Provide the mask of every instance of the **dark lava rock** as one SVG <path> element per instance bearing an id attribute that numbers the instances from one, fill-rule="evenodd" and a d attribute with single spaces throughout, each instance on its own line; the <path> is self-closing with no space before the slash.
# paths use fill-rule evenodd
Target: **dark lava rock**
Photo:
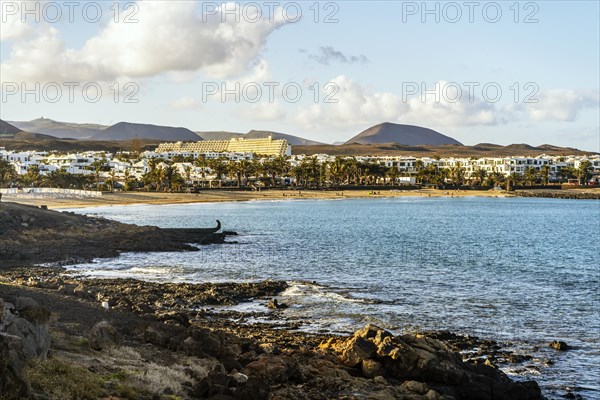
<path id="1" fill-rule="evenodd" d="M 0 398 L 12 400 L 27 398 L 30 391 L 30 386 L 27 378 L 23 376 L 22 371 L 27 361 L 27 356 L 24 350 L 22 342 L 19 337 L 0 332 Z"/>
<path id="2" fill-rule="evenodd" d="M 73 260 L 89 260 L 102 257 L 115 257 L 125 251 L 149 252 L 154 251 L 198 251 L 189 243 L 206 244 L 224 243 L 226 235 L 219 232 L 220 222 L 216 228 L 166 229 L 150 226 L 141 226 L 71 213 L 47 210 L 15 203 L 3 203 L 0 212 L 0 256 L 3 266 L 20 266 L 54 262 L 65 262 Z"/>
<path id="3" fill-rule="evenodd" d="M 107 321 L 100 321 L 92 327 L 88 337 L 89 341 L 89 345 L 92 349 L 100 351 L 106 348 L 119 346 L 121 341 L 120 336 L 118 332 L 114 326 Z"/>
<path id="4" fill-rule="evenodd" d="M 279 303 L 277 299 L 273 299 L 268 302 L 267 307 L 270 309 L 283 309 L 288 308 L 288 305 L 283 303 Z"/>
<path id="5" fill-rule="evenodd" d="M 549 345 L 549 347 L 553 348 L 560 351 L 566 351 L 570 349 L 571 347 L 566 343 L 562 341 L 552 341 Z"/>

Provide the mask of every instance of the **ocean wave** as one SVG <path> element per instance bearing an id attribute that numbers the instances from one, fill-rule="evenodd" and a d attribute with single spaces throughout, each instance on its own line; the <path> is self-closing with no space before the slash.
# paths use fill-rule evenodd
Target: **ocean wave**
<path id="1" fill-rule="evenodd" d="M 285 291 L 281 293 L 281 297 L 289 302 L 289 301 L 294 299 L 301 303 L 311 303 L 315 301 L 321 301 L 324 299 L 335 302 L 344 303 L 350 303 L 373 304 L 377 303 L 377 300 L 365 298 L 360 298 L 352 296 L 349 294 L 347 289 L 338 290 L 315 283 L 293 281 L 287 283 L 291 284 Z"/>

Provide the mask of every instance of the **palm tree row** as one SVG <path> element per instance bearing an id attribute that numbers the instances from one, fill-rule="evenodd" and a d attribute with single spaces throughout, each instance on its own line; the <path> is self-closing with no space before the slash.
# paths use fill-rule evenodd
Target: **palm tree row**
<path id="1" fill-rule="evenodd" d="M 193 166 L 197 167 L 194 176 L 195 181 L 208 181 L 209 175 L 220 184 L 227 180 L 239 187 L 257 184 L 267 187 L 279 187 L 289 184 L 289 178 L 294 178 L 296 187 L 317 188 L 328 186 L 351 185 L 397 185 L 399 176 L 414 175 L 418 184 L 462 186 L 468 181 L 473 186 L 504 186 L 509 179 L 511 185 L 547 185 L 550 180 L 550 167 L 546 165 L 538 169 L 531 167 L 526 168 L 523 174 L 512 173 L 508 178 L 498 171 L 489 172 L 482 168 L 471 172 L 470 179 L 466 179 L 466 169 L 459 163 L 444 169 L 432 164 L 425 166 L 419 159 L 411 172 L 402 172 L 396 167 L 388 167 L 376 162 L 361 162 L 354 158 L 336 157 L 333 161 L 322 163 L 314 156 L 305 158 L 293 167 L 284 157 L 235 161 L 222 158 L 208 160 L 203 157 L 193 160 Z M 19 175 L 8 161 L 0 160 L 0 188 L 12 185 L 90 188 L 114 190 L 119 181 L 124 181 L 124 190 L 130 190 L 140 185 L 127 169 L 119 179 L 115 170 L 110 168 L 105 160 L 98 160 L 91 164 L 88 175 L 70 174 L 61 169 L 42 175 L 37 165 L 32 165 L 24 175 Z M 142 176 L 142 183 L 150 190 L 164 191 L 180 190 L 185 186 L 194 186 L 192 179 L 192 163 L 185 165 L 181 174 L 172 162 L 153 158 L 148 160 L 148 172 Z M 579 168 L 563 167 L 554 175 L 558 182 L 576 178 L 582 184 L 591 178 L 591 166 L 589 162 L 582 162 Z M 102 183 L 101 175 L 109 175 Z"/>

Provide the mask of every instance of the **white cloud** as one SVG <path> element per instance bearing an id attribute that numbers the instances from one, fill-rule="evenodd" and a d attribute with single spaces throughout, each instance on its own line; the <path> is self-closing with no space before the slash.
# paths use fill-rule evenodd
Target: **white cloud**
<path id="1" fill-rule="evenodd" d="M 0 1 L 0 42 L 4 42 L 23 39 L 29 36 L 33 33 L 33 28 L 26 22 L 22 22 L 20 8 L 28 2 L 16 2 Z"/>
<path id="2" fill-rule="evenodd" d="M 536 103 L 525 103 L 522 108 L 533 121 L 574 121 L 582 110 L 589 108 L 598 108 L 599 104 L 599 95 L 598 91 L 563 89 L 550 90 L 545 91 L 534 97 L 539 101 Z"/>
<path id="3" fill-rule="evenodd" d="M 498 123 L 497 109 L 491 104 L 475 98 L 471 101 L 467 96 L 462 96 L 458 101 L 454 102 L 455 96 L 448 92 L 446 96 L 442 95 L 437 99 L 428 97 L 424 99 L 419 96 L 405 97 L 391 92 L 375 92 L 344 76 L 339 76 L 330 81 L 339 87 L 339 92 L 333 97 L 339 101 L 334 104 L 321 103 L 299 109 L 296 118 L 296 122 L 306 129 L 342 129 L 366 126 L 385 121 L 439 127 L 458 127 L 484 125 L 494 125 Z M 445 82 L 440 82 L 440 87 L 444 86 Z"/>
<path id="4" fill-rule="evenodd" d="M 202 104 L 196 99 L 192 97 L 187 96 L 177 99 L 169 104 L 169 108 L 172 110 L 193 110 L 198 111 L 203 108 Z"/>
<path id="5" fill-rule="evenodd" d="M 237 23 L 231 16 L 222 24 L 220 13 L 202 16 L 195 9 L 197 3 L 185 1 L 170 1 L 168 7 L 162 2 L 138 1 L 139 11 L 136 16 L 140 22 L 134 23 L 110 23 L 96 36 L 89 39 L 81 49 L 66 48 L 58 30 L 48 26 L 39 28 L 34 39 L 14 43 L 9 59 L 1 65 L 2 80 L 13 82 L 86 81 L 104 81 L 119 80 L 125 77 L 136 79 L 151 77 L 168 72 L 189 72 L 199 71 L 216 78 L 227 78 L 245 73 L 258 56 L 269 35 L 275 30 L 285 24 L 283 17 L 276 17 L 271 23 L 266 16 L 254 23 L 243 18 Z"/>

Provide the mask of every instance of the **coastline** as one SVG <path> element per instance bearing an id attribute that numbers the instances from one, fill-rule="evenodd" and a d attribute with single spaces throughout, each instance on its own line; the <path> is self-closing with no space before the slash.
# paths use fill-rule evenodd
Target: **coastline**
<path id="1" fill-rule="evenodd" d="M 539 390 L 535 384 L 513 384 L 498 368 L 505 358 L 516 367 L 528 362 L 531 356 L 506 352 L 491 340 L 476 343 L 450 332 L 421 333 L 400 335 L 392 339 L 399 347 L 383 348 L 383 357 L 369 350 L 380 345 L 390 333 L 373 327 L 348 339 L 336 335 L 320 334 L 314 335 L 298 332 L 294 326 L 250 322 L 237 312 L 219 314 L 211 311 L 211 306 L 250 298 L 262 300 L 267 308 L 267 302 L 281 293 L 282 282 L 232 283 L 191 285 L 181 284 L 152 284 L 131 279 L 75 279 L 71 276 L 57 276 L 48 268 L 31 267 L 13 275 L 9 270 L 0 272 L 0 299 L 17 305 L 19 297 L 31 298 L 48 307 L 55 316 L 48 326 L 54 342 L 52 356 L 39 364 L 46 368 L 73 364 L 82 371 L 96 371 L 100 359 L 100 373 L 107 377 L 119 374 L 119 385 L 130 388 L 140 383 L 130 371 L 141 367 L 114 360 L 114 350 L 89 348 L 94 328 L 106 319 L 126 344 L 125 352 L 146 361 L 169 359 L 167 371 L 185 369 L 184 359 L 193 364 L 212 357 L 219 372 L 212 377 L 199 374 L 193 377 L 194 387 L 184 390 L 186 380 L 166 391 L 187 395 L 182 398 L 210 398 L 209 394 L 231 394 L 231 387 L 221 388 L 219 381 L 236 382 L 234 388 L 252 391 L 256 399 L 297 399 L 311 389 L 311 398 L 331 398 L 357 391 L 365 398 L 376 398 L 384 392 L 390 398 L 437 399 L 464 398 L 453 394 L 467 390 L 473 394 L 488 390 L 489 386 L 480 386 L 481 374 L 509 398 L 540 399 Z M 98 225 L 85 216 L 35 209 L 16 207 L 14 214 L 19 217 L 13 231 L 25 234 L 19 243 L 27 243 L 36 228 L 42 233 L 36 240 L 36 247 L 49 237 L 43 223 L 51 215 L 65 222 L 63 229 L 76 231 L 77 247 L 81 246 L 81 233 L 88 233 L 96 242 L 100 241 Z M 458 374 L 468 374 L 477 386 L 458 386 L 451 375 L 444 375 L 442 383 L 428 378 L 433 374 L 442 374 L 449 369 Z M 406 375 L 406 370 L 424 347 L 435 350 L 422 361 L 429 368 Z M 133 227 L 126 227 L 107 221 L 106 229 L 120 237 L 131 236 Z M 64 243 L 53 247 L 63 256 L 73 256 Z M 489 347 L 467 359 L 462 350 Z M 402 358 L 393 359 L 391 351 L 402 347 Z M 261 293 L 254 291 L 252 284 L 269 289 Z M 260 395 L 270 390 L 280 397 Z M 284 314 L 285 310 L 275 307 L 271 312 Z M 236 381 L 252 378 L 252 385 Z M 363 350 L 366 345 L 366 356 L 354 356 Z M 71 308 L 82 307 L 73 314 Z"/>
<path id="2" fill-rule="evenodd" d="M 156 205 L 202 203 L 231 202 L 266 200 L 288 200 L 327 199 L 334 200 L 364 198 L 426 197 L 513 197 L 513 195 L 503 191 L 487 190 L 459 190 L 416 189 L 418 190 L 353 190 L 343 191 L 303 190 L 299 191 L 283 190 L 248 191 L 226 190 L 213 190 L 196 193 L 137 192 L 126 192 L 104 193 L 102 197 L 96 198 L 65 198 L 10 196 L 2 196 L 4 201 L 36 206 L 45 205 L 50 209 L 75 208 L 148 204 Z"/>
<path id="3" fill-rule="evenodd" d="M 20 374 L 11 374 L 10 391 L 1 392 L 11 398 L 28 398 L 43 394 L 52 398 L 213 399 L 227 400 L 310 399 L 378 399 L 455 400 L 481 398 L 481 394 L 493 392 L 496 399 L 543 400 L 540 389 L 534 381 L 515 382 L 498 369 L 497 363 L 521 364 L 529 359 L 502 348 L 498 342 L 441 331 L 394 335 L 374 325 L 369 325 L 348 337 L 324 333 L 312 334 L 296 331 L 292 325 L 251 322 L 237 312 L 216 313 L 210 307 L 258 299 L 265 303 L 265 314 L 277 315 L 285 307 L 272 307 L 272 301 L 288 284 L 280 281 L 266 281 L 254 283 L 190 284 L 153 284 L 132 279 L 96 279 L 74 278 L 60 268 L 33 268 L 0 271 L 0 303 L 4 304 L 4 323 L 32 326 L 36 336 L 26 334 L 22 341 L 35 344 L 34 359 L 30 365 L 24 355 L 19 361 Z M 5 371 L 0 365 L 0 378 L 14 372 L 14 355 Z M 5 341 L 14 339 L 0 335 L 0 356 Z M 478 349 L 466 356 L 463 349 Z"/>
<path id="4" fill-rule="evenodd" d="M 555 190 L 539 188 L 541 189 L 518 190 L 514 192 L 508 192 L 501 190 L 449 190 L 427 189 L 403 190 L 349 190 L 345 191 L 303 190 L 299 191 L 285 190 L 248 191 L 236 190 L 209 190 L 198 193 L 137 192 L 125 192 L 103 193 L 102 197 L 91 198 L 66 198 L 12 196 L 4 195 L 2 201 L 38 206 L 44 205 L 51 209 L 101 207 L 106 206 L 141 205 L 143 204 L 156 205 L 207 203 L 259 201 L 286 201 L 311 199 L 334 200 L 341 200 L 345 199 L 415 197 L 419 198 L 438 197 L 486 197 L 495 198 L 518 197 L 554 198 L 565 199 L 600 199 L 600 188 Z"/>

